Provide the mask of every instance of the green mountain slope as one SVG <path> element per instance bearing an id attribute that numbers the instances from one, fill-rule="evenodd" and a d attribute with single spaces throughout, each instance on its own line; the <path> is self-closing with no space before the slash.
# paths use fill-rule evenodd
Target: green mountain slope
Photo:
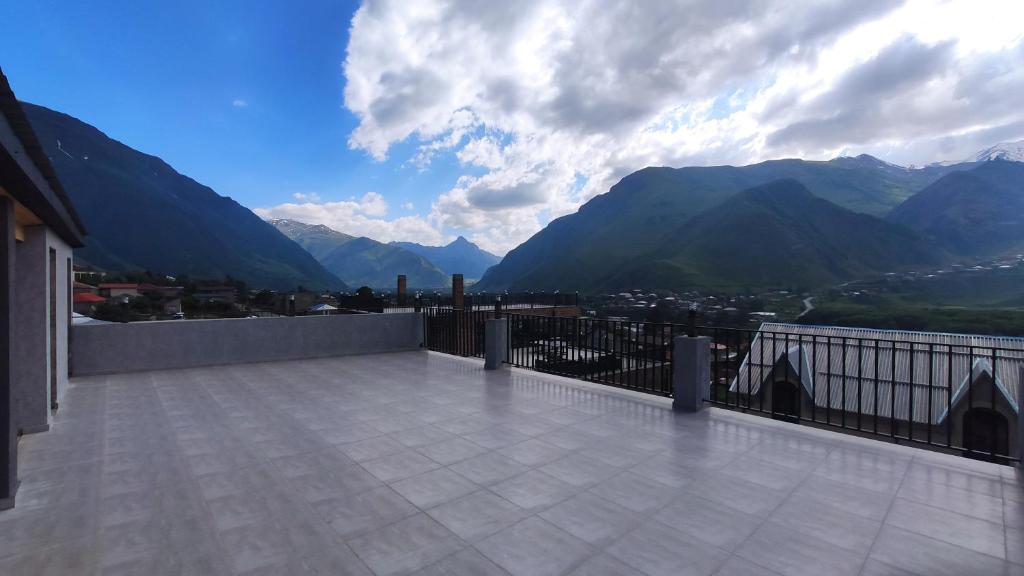
<path id="1" fill-rule="evenodd" d="M 459 273 L 463 274 L 468 279 L 480 279 L 488 268 L 498 263 L 500 258 L 481 249 L 476 245 L 460 235 L 456 240 L 444 246 L 427 246 L 410 242 L 392 242 L 391 245 L 400 247 L 420 255 L 432 262 L 448 275 Z"/>
<path id="2" fill-rule="evenodd" d="M 1004 160 L 994 160 L 985 162 L 970 170 L 947 175 L 919 192 L 895 209 L 889 216 L 890 221 L 902 224 L 916 230 L 951 252 L 964 256 L 987 257 L 1024 251 L 1024 163 Z"/>
<path id="3" fill-rule="evenodd" d="M 953 171 L 965 169 L 968 165 L 936 166 L 915 170 L 894 166 L 869 156 L 860 156 L 821 162 L 794 160 L 772 161 L 741 167 L 646 168 L 625 177 L 606 193 L 590 200 L 576 213 L 559 218 L 509 253 L 485 274 L 478 287 L 488 290 L 593 290 L 604 280 L 631 266 L 636 259 L 658 250 L 678 227 L 692 217 L 724 201 L 739 191 L 782 178 L 794 178 L 806 186 L 812 194 L 850 210 L 881 216 L 923 187 Z"/>
<path id="4" fill-rule="evenodd" d="M 194 278 L 220 278 L 228 274 L 258 288 L 291 289 L 298 287 L 342 289 L 345 285 L 301 248 L 248 209 L 181 174 L 160 159 L 135 150 L 107 137 L 101 131 L 72 117 L 39 106 L 22 104 L 43 146 L 90 233 L 84 246 L 75 255 L 96 266 L 113 271 L 146 269 L 163 274 L 186 274 Z"/>
<path id="5" fill-rule="evenodd" d="M 852 212 L 811 194 L 805 186 L 795 180 L 785 179 L 759 186 L 734 195 L 721 204 L 695 217 L 678 229 L 659 250 L 637 261 L 634 265 L 602 281 L 602 288 L 615 289 L 632 288 L 636 285 L 693 286 L 729 290 L 752 288 L 817 288 L 860 277 L 936 264 L 943 260 L 943 255 L 909 230 L 869 215 Z"/>
<path id="6" fill-rule="evenodd" d="M 398 274 L 406 274 L 409 288 L 434 288 L 446 286 L 447 276 L 436 266 L 421 256 L 397 246 L 386 244 L 364 237 L 355 238 L 322 225 L 310 225 L 292 220 L 276 219 L 268 222 L 308 251 L 329 270 L 354 287 L 365 285 L 376 288 L 395 288 Z"/>

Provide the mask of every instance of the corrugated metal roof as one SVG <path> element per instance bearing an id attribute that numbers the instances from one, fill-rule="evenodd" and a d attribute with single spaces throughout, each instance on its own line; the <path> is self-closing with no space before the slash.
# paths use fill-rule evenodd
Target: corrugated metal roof
<path id="1" fill-rule="evenodd" d="M 948 410 L 983 378 L 994 378 L 997 391 L 1005 396 L 1014 410 L 1019 410 L 1021 399 L 1021 369 L 1024 365 L 1024 339 L 990 336 L 771 323 L 764 323 L 751 343 L 750 350 L 729 390 L 735 393 L 757 395 L 763 383 L 779 365 L 805 388 L 817 407 L 879 416 L 907 420 L 912 405 L 914 422 L 942 423 Z"/>

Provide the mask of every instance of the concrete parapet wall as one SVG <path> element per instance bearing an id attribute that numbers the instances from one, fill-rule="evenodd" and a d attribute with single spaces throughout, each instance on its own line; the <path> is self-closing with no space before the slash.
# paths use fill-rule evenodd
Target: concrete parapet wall
<path id="1" fill-rule="evenodd" d="M 72 338 L 72 372 L 75 376 L 267 361 L 273 361 L 420 349 L 423 338 L 422 314 L 413 313 L 346 315 L 202 320 L 181 320 L 74 326 Z"/>

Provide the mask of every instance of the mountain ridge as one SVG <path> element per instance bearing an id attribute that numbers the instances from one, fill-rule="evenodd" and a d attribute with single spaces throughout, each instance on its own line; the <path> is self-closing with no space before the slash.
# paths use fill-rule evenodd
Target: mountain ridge
<path id="1" fill-rule="evenodd" d="M 109 271 L 143 270 L 217 280 L 229 275 L 255 287 L 290 290 L 300 285 L 315 289 L 343 289 L 347 286 L 304 250 L 239 203 L 180 173 L 160 158 L 139 151 L 113 139 L 95 127 L 66 114 L 26 102 L 21 103 L 47 155 L 90 232 L 85 247 L 76 251 L 76 257 Z"/>
<path id="2" fill-rule="evenodd" d="M 607 192 L 591 199 L 574 213 L 557 218 L 532 237 L 512 250 L 496 265 L 487 271 L 477 286 L 486 290 L 587 290 L 623 269 L 632 268 L 635 259 L 657 251 L 677 227 L 696 215 L 721 203 L 737 192 L 781 178 L 793 178 L 805 185 L 811 193 L 844 208 L 879 217 L 883 216 L 922 188 L 949 173 L 966 168 L 959 166 L 912 169 L 900 167 L 866 155 L 854 157 L 840 157 L 828 161 L 774 160 L 740 167 L 728 166 L 672 168 L 664 167 L 647 167 L 625 176 Z"/>
<path id="3" fill-rule="evenodd" d="M 781 179 L 739 192 L 717 206 L 695 216 L 676 230 L 664 247 L 640 259 L 634 267 L 607 279 L 601 287 L 608 289 L 624 289 L 637 282 L 652 281 L 654 277 L 672 285 L 687 283 L 705 288 L 736 290 L 751 288 L 788 288 L 800 290 L 824 286 L 863 276 L 884 273 L 893 269 L 934 265 L 944 258 L 913 232 L 870 215 L 853 212 L 814 195 L 801 183 L 793 179 Z"/>
<path id="4" fill-rule="evenodd" d="M 484 250 L 460 235 L 455 240 L 444 246 L 428 246 L 411 242 L 393 242 L 389 244 L 401 247 L 424 257 L 435 264 L 448 275 L 457 274 L 462 274 L 468 279 L 480 279 L 487 269 L 499 262 L 500 258 Z"/>
<path id="5" fill-rule="evenodd" d="M 380 242 L 367 237 L 354 237 L 323 225 L 314 225 L 288 219 L 268 219 L 269 223 L 309 252 L 327 269 L 354 287 L 365 285 L 375 288 L 395 287 L 398 274 L 406 274 L 409 288 L 437 288 L 447 285 L 447 276 L 426 258 L 397 246 Z"/>
<path id="6" fill-rule="evenodd" d="M 1024 162 L 997 159 L 982 163 L 972 169 L 947 175 L 926 187 L 899 206 L 887 217 L 890 221 L 912 228 L 947 250 L 961 256 L 980 257 L 1000 256 L 1007 253 L 1024 251 Z"/>

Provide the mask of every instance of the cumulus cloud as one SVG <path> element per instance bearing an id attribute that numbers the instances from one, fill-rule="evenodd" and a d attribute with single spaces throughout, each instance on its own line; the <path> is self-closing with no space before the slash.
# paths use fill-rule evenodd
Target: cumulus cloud
<path id="1" fill-rule="evenodd" d="M 242 99 L 234 99 L 232 102 L 232 106 L 238 108 L 243 108 L 248 106 L 248 102 L 246 100 Z"/>
<path id="2" fill-rule="evenodd" d="M 388 212 L 388 204 L 381 194 L 374 192 L 368 192 L 358 199 L 330 202 L 309 199 L 307 194 L 298 200 L 309 200 L 299 203 L 288 203 L 266 208 L 256 208 L 253 212 L 266 219 L 274 218 L 291 219 L 310 224 L 322 224 L 341 232 L 355 236 L 366 236 L 382 242 L 408 240 L 428 244 L 441 244 L 445 239 L 437 227 L 426 220 L 417 216 L 406 216 L 393 219 L 385 218 Z"/>
<path id="3" fill-rule="evenodd" d="M 569 212 L 628 173 L 649 165 L 742 164 L 789 155 L 823 160 L 844 151 L 873 153 L 895 162 L 918 163 L 965 156 L 988 137 L 1023 138 L 1024 110 L 1018 102 L 1024 83 L 1024 50 L 1019 22 L 1024 21 L 1024 4 L 1016 0 L 980 4 L 968 1 L 819 0 L 811 4 L 784 0 L 673 1 L 642 3 L 626 0 L 526 0 L 511 2 L 367 0 L 353 18 L 346 62 L 345 104 L 360 120 L 348 143 L 383 161 L 400 142 L 412 142 L 418 149 L 407 161 L 426 168 L 442 154 L 452 154 L 465 171 L 454 187 L 439 194 L 422 224 L 438 233 L 457 228 L 489 250 L 503 253 L 537 231 L 550 219 Z"/>

